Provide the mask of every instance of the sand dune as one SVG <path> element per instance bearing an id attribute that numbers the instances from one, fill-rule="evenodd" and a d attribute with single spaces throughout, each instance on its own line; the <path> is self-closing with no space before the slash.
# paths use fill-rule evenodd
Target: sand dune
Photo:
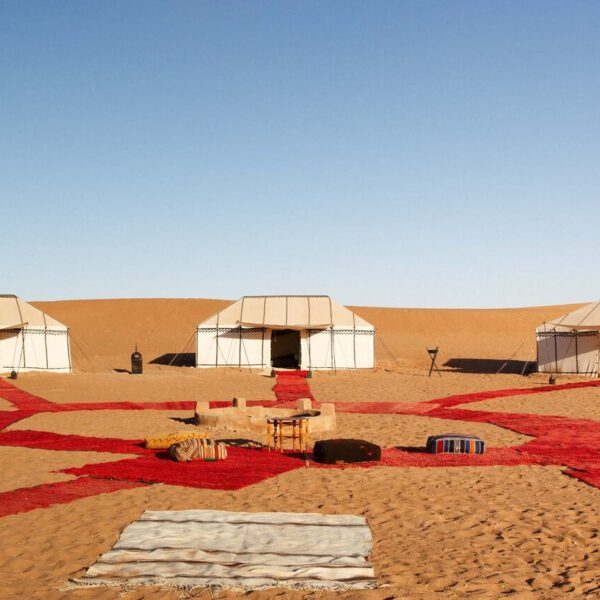
<path id="1" fill-rule="evenodd" d="M 440 366 L 450 362 L 449 367 L 460 370 L 494 372 L 500 368 L 505 360 L 532 361 L 536 358 L 534 329 L 540 324 L 582 306 L 577 304 L 542 307 L 506 309 L 412 309 L 355 307 L 356 312 L 375 325 L 379 339 L 377 350 L 378 358 L 392 362 L 390 354 L 394 356 L 400 365 L 422 367 L 430 362 L 424 348 L 440 346 Z"/>
<path id="2" fill-rule="evenodd" d="M 440 346 L 440 365 L 450 362 L 449 366 L 458 370 L 496 372 L 506 360 L 535 361 L 535 327 L 545 321 L 575 309 L 581 304 L 543 307 L 507 309 L 412 309 L 349 307 L 375 325 L 377 331 L 376 356 L 381 365 L 405 368 L 422 368 L 428 364 L 427 347 Z M 122 300 L 97 300 L 32 302 L 39 308 L 70 327 L 73 358 L 78 371 L 96 371 L 129 368 L 131 353 L 137 343 L 147 364 L 153 361 L 168 363 L 176 353 L 183 352 L 179 360 L 193 362 L 193 358 L 185 355 L 195 352 L 194 330 L 197 324 L 231 303 L 225 300 L 183 299 L 126 299 Z"/>
<path id="3" fill-rule="evenodd" d="M 147 364 L 158 359 L 168 363 L 171 357 L 165 355 L 183 352 L 194 352 L 193 334 L 198 323 L 225 307 L 229 302 L 224 300 L 180 299 L 175 300 L 157 299 L 124 299 L 120 300 L 98 300 L 39 302 L 31 303 L 70 327 L 74 364 L 79 371 L 97 371 L 130 368 L 130 355 L 137 344 Z"/>

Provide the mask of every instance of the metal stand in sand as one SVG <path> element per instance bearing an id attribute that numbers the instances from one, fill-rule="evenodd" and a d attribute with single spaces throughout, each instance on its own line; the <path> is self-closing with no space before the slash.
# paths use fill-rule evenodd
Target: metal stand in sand
<path id="1" fill-rule="evenodd" d="M 435 348 L 428 348 L 427 351 L 429 354 L 431 361 L 429 372 L 429 376 L 430 378 L 434 369 L 441 378 L 441 372 L 436 364 L 436 360 L 439 349 L 438 345 Z"/>

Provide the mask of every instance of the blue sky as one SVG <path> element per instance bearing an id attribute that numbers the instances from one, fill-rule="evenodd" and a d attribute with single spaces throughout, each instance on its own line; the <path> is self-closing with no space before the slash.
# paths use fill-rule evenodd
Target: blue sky
<path id="1" fill-rule="evenodd" d="M 600 2 L 355 2 L 351 1 L 161 2 L 14 2 L 0 1 L 0 197 L 3 219 L 1 291 L 32 299 L 132 297 L 233 297 L 267 293 L 327 293 L 346 304 L 428 307 L 499 307 L 590 301 L 598 298 L 598 213 L 600 205 Z"/>

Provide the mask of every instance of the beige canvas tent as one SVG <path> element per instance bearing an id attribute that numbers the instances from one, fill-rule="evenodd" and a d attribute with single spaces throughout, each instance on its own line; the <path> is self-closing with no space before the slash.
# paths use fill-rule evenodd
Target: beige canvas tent
<path id="1" fill-rule="evenodd" d="M 71 372 L 71 360 L 68 328 L 64 325 L 30 304 L 13 295 L 0 295 L 0 373 L 32 371 Z"/>
<path id="2" fill-rule="evenodd" d="M 595 302 L 543 324 L 536 329 L 537 347 L 538 372 L 589 375 L 599 376 L 600 347 L 600 302 Z"/>
<path id="3" fill-rule="evenodd" d="M 374 368 L 374 327 L 350 310 L 334 301 L 328 296 L 283 296 L 245 296 L 199 325 L 197 329 L 196 367 L 233 366 L 255 368 L 297 368 L 313 370 Z"/>

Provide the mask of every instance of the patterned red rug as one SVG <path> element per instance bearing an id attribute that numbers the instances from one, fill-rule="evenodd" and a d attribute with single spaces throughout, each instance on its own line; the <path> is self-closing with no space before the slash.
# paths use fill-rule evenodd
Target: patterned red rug
<path id="1" fill-rule="evenodd" d="M 0 380 L 0 396 L 12 404 L 16 410 L 0 412 L 0 446 L 13 446 L 51 450 L 89 451 L 134 454 L 138 457 L 63 470 L 78 479 L 0 493 L 0 517 L 71 501 L 79 498 L 154 483 L 213 489 L 235 490 L 303 466 L 303 457 L 233 446 L 229 450 L 230 459 L 213 463 L 173 463 L 164 452 L 145 450 L 140 441 L 57 434 L 49 432 L 24 430 L 4 431 L 8 426 L 38 413 L 83 410 L 193 410 L 194 402 L 104 403 L 54 403 L 21 390 L 6 380 Z M 405 414 L 472 422 L 490 423 L 534 438 L 530 442 L 510 448 L 491 448 L 483 455 L 469 455 L 427 454 L 423 448 L 384 448 L 381 462 L 338 466 L 313 464 L 313 468 L 369 468 L 379 466 L 406 467 L 434 467 L 514 465 L 563 465 L 569 469 L 565 473 L 600 488 L 600 422 L 546 415 L 495 412 L 457 408 L 462 405 L 516 395 L 539 394 L 599 386 L 600 381 L 528 388 L 518 388 L 458 395 L 415 403 L 336 403 L 337 411 L 370 414 Z M 313 398 L 304 371 L 278 372 L 274 388 L 277 401 L 253 401 L 249 404 L 275 405 L 290 404 L 303 397 Z M 227 406 L 229 402 L 213 402 L 211 406 Z"/>

